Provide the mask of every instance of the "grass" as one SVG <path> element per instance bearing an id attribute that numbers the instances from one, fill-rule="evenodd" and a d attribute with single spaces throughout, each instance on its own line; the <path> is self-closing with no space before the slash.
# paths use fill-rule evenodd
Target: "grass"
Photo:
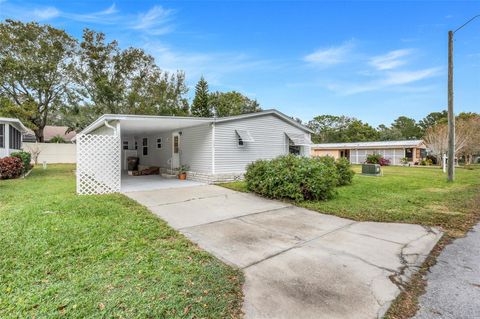
<path id="1" fill-rule="evenodd" d="M 0 261 L 0 318 L 194 318 L 232 318 L 241 317 L 242 294 L 241 289 L 243 278 L 240 271 L 224 264 L 199 248 L 154 216 L 145 208 L 122 195 L 80 196 L 75 195 L 74 165 L 50 165 L 47 171 L 37 167 L 26 179 L 0 181 L 0 245 L 2 249 Z"/>
<path id="2" fill-rule="evenodd" d="M 308 201 L 295 203 L 300 206 L 324 213 L 361 221 L 395 222 L 410 223 L 442 227 L 452 236 L 461 236 L 478 220 L 480 213 L 474 201 L 480 196 L 480 169 L 464 169 L 460 168 L 456 170 L 456 181 L 452 183 L 446 183 L 446 177 L 440 169 L 431 167 L 407 167 L 391 166 L 383 168 L 384 176 L 380 177 L 364 176 L 356 173 L 352 185 L 337 188 L 339 193 L 334 199 L 327 201 Z M 248 191 L 245 182 L 234 182 L 221 185 L 239 191 Z M 354 166 L 354 170 L 359 174 L 360 166 Z"/>

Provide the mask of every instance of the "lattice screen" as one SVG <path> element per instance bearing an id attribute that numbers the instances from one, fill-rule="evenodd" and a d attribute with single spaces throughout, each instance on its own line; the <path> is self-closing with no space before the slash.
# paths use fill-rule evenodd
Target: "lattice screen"
<path id="1" fill-rule="evenodd" d="M 77 135 L 77 193 L 85 195 L 113 193 L 120 191 L 121 181 L 121 154 L 120 137 L 113 135 L 82 135 Z"/>

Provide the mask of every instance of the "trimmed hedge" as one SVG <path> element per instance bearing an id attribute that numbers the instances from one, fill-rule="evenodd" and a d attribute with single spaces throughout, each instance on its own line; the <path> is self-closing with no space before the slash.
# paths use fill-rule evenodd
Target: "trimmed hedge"
<path id="1" fill-rule="evenodd" d="M 24 168 L 21 158 L 11 156 L 9 157 L 0 158 L 0 179 L 10 179 L 19 177 L 22 173 Z"/>
<path id="2" fill-rule="evenodd" d="M 9 155 L 12 157 L 16 157 L 21 159 L 23 163 L 24 173 L 28 171 L 30 169 L 31 165 L 31 155 L 29 152 L 21 151 L 17 151 L 19 152 L 14 152 Z"/>
<path id="3" fill-rule="evenodd" d="M 311 200 L 324 200 L 332 198 L 336 193 L 335 188 L 338 184 L 339 177 L 334 159 L 330 157 L 311 158 L 288 155 L 269 160 L 259 160 L 247 166 L 247 170 L 245 177 L 248 190 L 269 198 L 286 199 L 291 199 L 296 201 Z"/>

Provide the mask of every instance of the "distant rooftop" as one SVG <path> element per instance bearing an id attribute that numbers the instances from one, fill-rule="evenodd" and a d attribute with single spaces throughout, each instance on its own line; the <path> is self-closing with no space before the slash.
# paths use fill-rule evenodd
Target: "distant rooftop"
<path id="1" fill-rule="evenodd" d="M 76 132 L 74 131 L 67 133 L 65 132 L 69 129 L 68 128 L 67 126 L 51 126 L 47 125 L 44 129 L 44 138 L 45 142 L 49 142 L 53 137 L 57 136 L 61 136 L 65 141 L 66 142 L 71 142 L 74 137 L 76 136 Z M 27 134 L 25 134 L 24 138 L 24 142 L 35 142 L 36 138 L 34 132 L 30 130 L 28 130 Z"/>
<path id="2" fill-rule="evenodd" d="M 310 146 L 314 149 L 356 149 L 379 148 L 394 148 L 413 147 L 417 147 L 423 145 L 423 140 L 403 140 L 399 141 L 384 141 L 362 142 L 336 143 L 313 144 Z"/>

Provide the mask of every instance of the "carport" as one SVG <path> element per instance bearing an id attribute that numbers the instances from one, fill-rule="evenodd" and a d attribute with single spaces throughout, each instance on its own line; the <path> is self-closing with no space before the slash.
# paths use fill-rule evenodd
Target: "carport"
<path id="1" fill-rule="evenodd" d="M 193 141 L 186 141 L 184 137 L 188 138 L 194 134 L 181 134 L 186 130 L 199 126 L 209 128 L 211 119 L 187 117 L 135 115 L 104 115 L 82 131 L 76 138 L 77 148 L 77 194 L 101 194 L 119 192 L 142 191 L 152 189 L 160 189 L 202 185 L 203 183 L 191 181 L 182 181 L 175 179 L 176 170 L 183 164 L 181 156 L 191 158 L 196 155 L 189 151 Z M 127 158 L 132 156 L 140 158 L 139 169 L 158 167 L 161 175 L 133 176 L 127 175 Z"/>

